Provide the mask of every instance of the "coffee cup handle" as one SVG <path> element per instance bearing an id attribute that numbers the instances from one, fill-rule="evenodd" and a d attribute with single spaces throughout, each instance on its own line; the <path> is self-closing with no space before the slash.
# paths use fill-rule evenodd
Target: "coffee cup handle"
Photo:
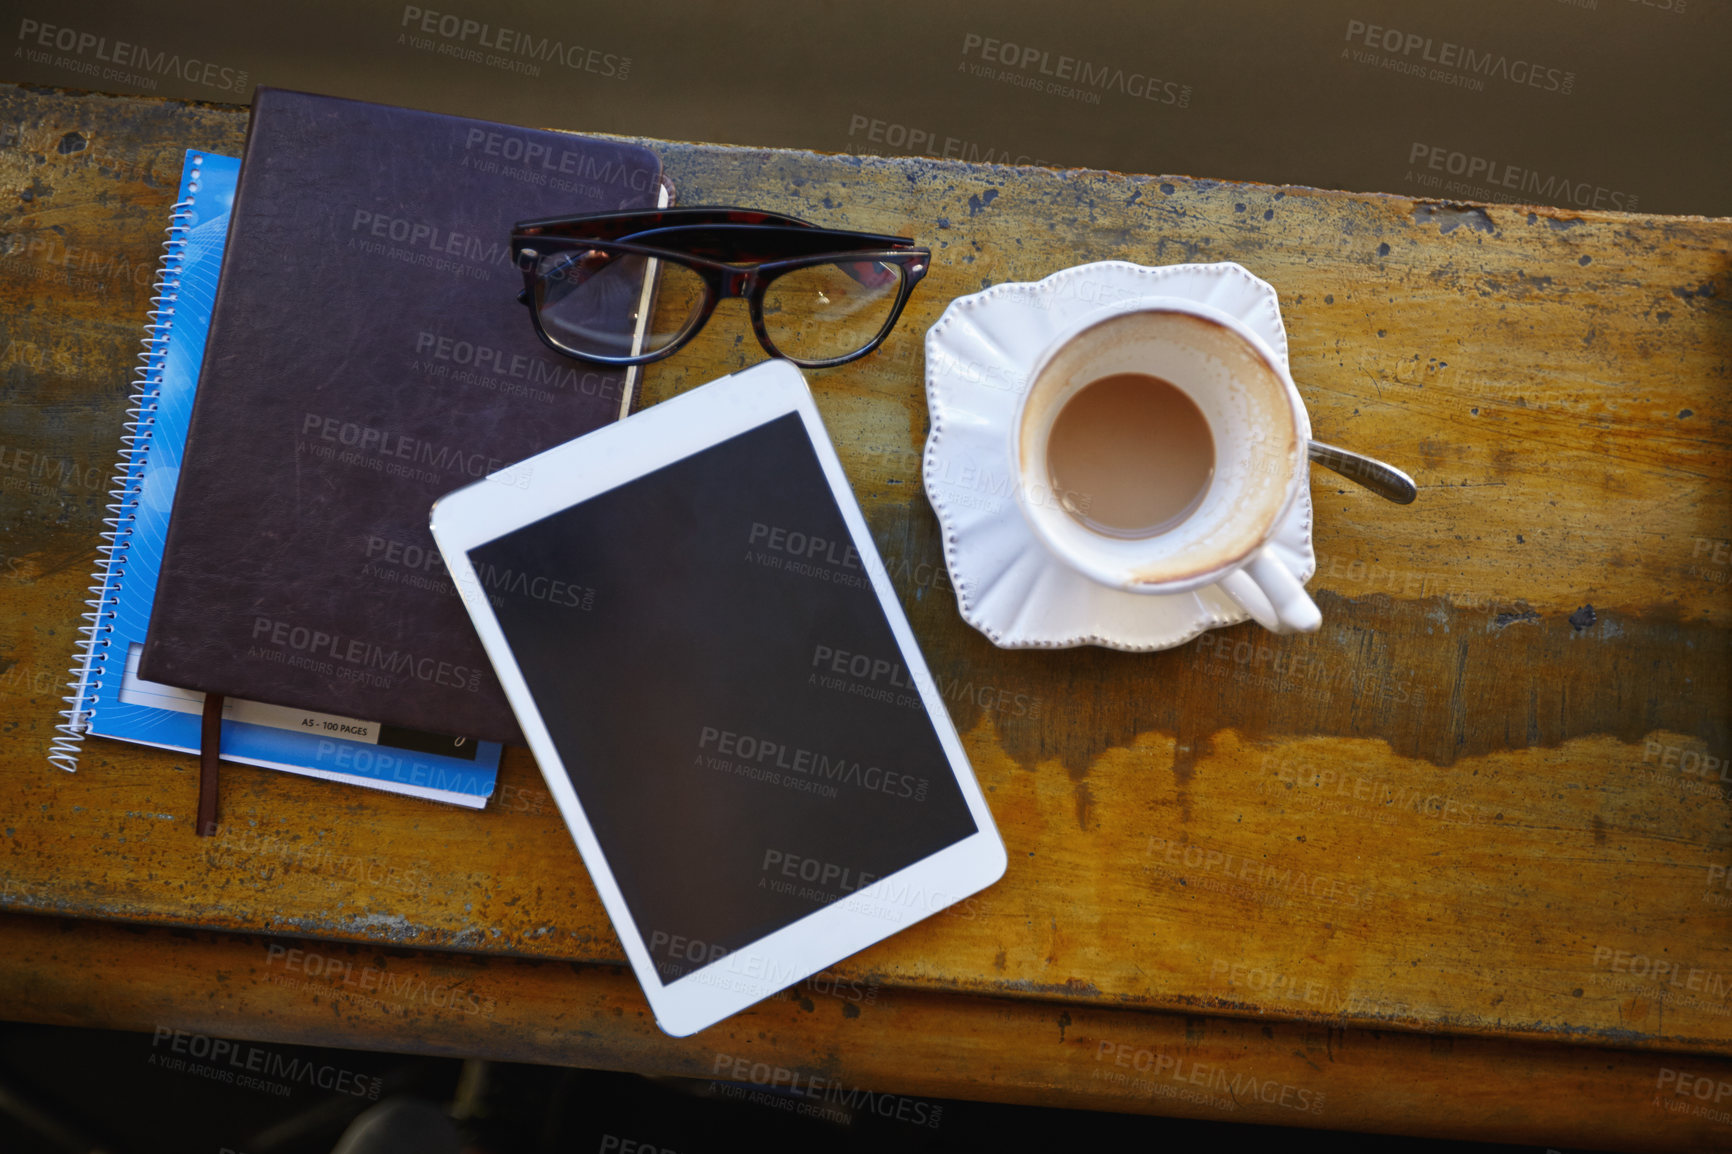
<path id="1" fill-rule="evenodd" d="M 1277 633 L 1314 632 L 1321 626 L 1321 613 L 1300 582 L 1268 546 L 1263 546 L 1247 564 L 1219 581 L 1218 586 L 1267 630 Z"/>

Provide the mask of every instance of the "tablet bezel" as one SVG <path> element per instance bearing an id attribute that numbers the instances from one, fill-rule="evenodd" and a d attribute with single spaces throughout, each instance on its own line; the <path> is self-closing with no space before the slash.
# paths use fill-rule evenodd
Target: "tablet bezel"
<path id="1" fill-rule="evenodd" d="M 1007 854 L 958 736 L 909 626 L 804 378 L 793 364 L 779 359 L 718 379 L 501 471 L 435 501 L 430 518 L 432 533 L 508 698 L 661 1028 L 672 1036 L 689 1036 L 989 886 L 1005 873 Z M 976 833 L 687 974 L 664 983 L 655 966 L 468 556 L 470 550 L 792 412 L 798 413 L 901 654 L 976 827 Z"/>

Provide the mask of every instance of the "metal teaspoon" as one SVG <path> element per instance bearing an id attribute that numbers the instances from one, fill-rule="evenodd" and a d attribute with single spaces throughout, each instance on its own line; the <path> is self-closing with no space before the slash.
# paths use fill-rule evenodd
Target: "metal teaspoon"
<path id="1" fill-rule="evenodd" d="M 1404 472 L 1376 459 L 1312 439 L 1308 445 L 1308 456 L 1311 461 L 1324 466 L 1393 502 L 1404 504 L 1412 503 L 1416 499 L 1417 491 L 1414 481 Z"/>

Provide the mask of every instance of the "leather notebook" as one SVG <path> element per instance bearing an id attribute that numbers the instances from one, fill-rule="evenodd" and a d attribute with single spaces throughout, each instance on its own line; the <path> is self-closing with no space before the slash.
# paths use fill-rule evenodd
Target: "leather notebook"
<path id="1" fill-rule="evenodd" d="M 170 685 L 469 737 L 521 742 L 520 731 L 427 528 L 434 500 L 486 475 L 503 485 L 523 484 L 510 465 L 625 415 L 632 377 L 562 356 L 541 344 L 519 295 L 524 282 L 508 251 L 511 224 L 522 219 L 654 207 L 668 198 L 658 156 L 640 146 L 264 87 L 256 93 L 227 245 L 139 673 Z M 500 573 L 488 593 L 512 592 L 512 574 Z"/>

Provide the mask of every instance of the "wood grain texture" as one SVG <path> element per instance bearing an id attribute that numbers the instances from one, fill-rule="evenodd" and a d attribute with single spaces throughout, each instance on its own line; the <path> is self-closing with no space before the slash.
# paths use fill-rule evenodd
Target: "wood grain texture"
<path id="1" fill-rule="evenodd" d="M 782 1093 L 781 1103 L 874 1111 L 927 1133 L 945 1133 L 942 1097 L 1278 1125 L 1503 1141 L 1576 1149 L 1701 1151 L 1725 1149 L 1732 1118 L 1712 1097 L 1732 1081 L 1732 1061 L 1617 1050 L 1256 1022 L 891 989 L 822 974 L 689 1039 L 671 1039 L 654 1026 L 629 969 L 436 954 L 383 947 L 106 926 L 0 914 L 0 997 L 22 1020 L 153 1032 L 161 1029 L 270 1043 L 353 1046 L 711 1079 L 712 1095 L 741 1097 L 760 1087 Z"/>
<path id="2" fill-rule="evenodd" d="M 1011 852 L 1010 873 L 988 892 L 852 959 L 838 972 L 892 989 L 1065 1003 L 1069 1011 L 1160 1010 L 1709 1054 L 1732 1054 L 1732 950 L 1728 810 L 1728 741 L 1732 520 L 1725 407 L 1732 340 L 1731 221 L 1425 203 L 1291 188 L 653 142 L 686 203 L 749 203 L 839 225 L 915 235 L 935 248 L 935 266 L 882 351 L 808 378 Z M 44 765 L 100 524 L 100 477 L 110 469 L 148 283 L 125 271 L 153 264 L 183 147 L 239 148 L 245 110 L 0 88 L 5 244 L 0 289 L 5 341 L 0 653 L 7 772 L 0 777 L 0 903 L 19 911 L 598 963 L 620 963 L 622 952 L 525 752 L 509 752 L 497 801 L 482 815 L 245 768 L 225 772 L 221 837 L 194 840 L 195 762 L 93 739 L 75 777 Z M 998 651 L 959 619 L 919 469 L 926 421 L 921 336 L 953 296 L 1106 257 L 1136 261 L 1237 260 L 1280 290 L 1294 371 L 1320 439 L 1385 457 L 1416 477 L 1420 500 L 1398 509 L 1320 470 L 1313 475 L 1322 631 L 1283 639 L 1241 625 L 1164 654 Z M 761 359 L 739 309 L 726 307 L 690 346 L 646 375 L 651 402 Z"/>

